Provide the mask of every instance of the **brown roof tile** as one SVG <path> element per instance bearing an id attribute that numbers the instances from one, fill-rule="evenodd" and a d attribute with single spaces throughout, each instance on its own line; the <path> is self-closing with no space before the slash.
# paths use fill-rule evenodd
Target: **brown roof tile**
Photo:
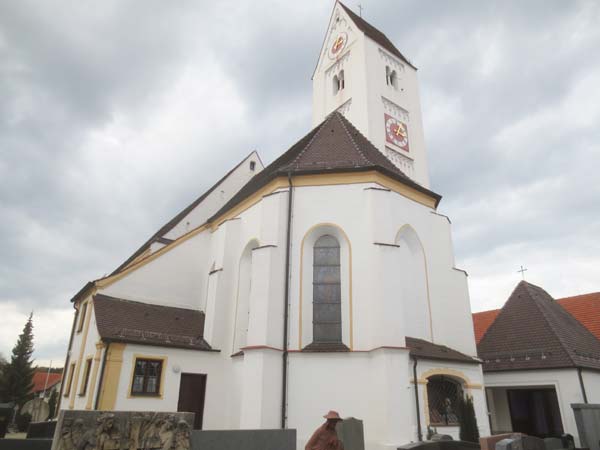
<path id="1" fill-rule="evenodd" d="M 347 7 L 343 3 L 339 2 L 341 6 L 350 17 L 357 27 L 367 36 L 382 47 L 408 64 L 412 67 L 416 69 L 416 68 L 394 45 L 387 37 L 386 35 L 370 24 Z"/>
<path id="2" fill-rule="evenodd" d="M 410 355 L 418 358 L 451 361 L 475 364 L 479 364 L 480 361 L 451 348 L 443 345 L 433 343 L 422 339 L 409 337 L 405 337 L 406 345 L 410 350 Z"/>
<path id="3" fill-rule="evenodd" d="M 280 176 L 359 171 L 376 170 L 409 186 L 435 199 L 437 204 L 441 200 L 441 196 L 425 188 L 408 177 L 385 156 L 340 113 L 336 111 L 327 116 L 325 120 L 311 131 L 277 159 L 254 177 L 228 202 L 208 221 L 212 221 L 248 197 L 273 179 Z"/>
<path id="4" fill-rule="evenodd" d="M 203 338 L 205 316 L 202 311 L 156 305 L 115 298 L 100 294 L 96 294 L 93 298 L 95 315 L 99 334 L 103 340 L 199 350 L 211 350 L 210 346 Z"/>
<path id="5" fill-rule="evenodd" d="M 522 280 L 517 286 L 500 312 L 487 331 L 478 345 L 478 354 L 484 361 L 483 370 L 488 371 L 574 367 L 583 367 L 600 369 L 600 341 L 587 329 L 561 306 L 543 289 Z"/>

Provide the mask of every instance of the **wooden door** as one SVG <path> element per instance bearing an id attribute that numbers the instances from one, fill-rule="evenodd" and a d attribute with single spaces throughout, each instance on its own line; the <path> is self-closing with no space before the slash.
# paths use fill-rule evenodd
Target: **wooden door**
<path id="1" fill-rule="evenodd" d="M 195 413 L 194 425 L 193 429 L 202 429 L 202 425 L 206 385 L 206 374 L 201 374 L 181 373 L 179 396 L 177 411 L 182 412 L 191 412 Z"/>

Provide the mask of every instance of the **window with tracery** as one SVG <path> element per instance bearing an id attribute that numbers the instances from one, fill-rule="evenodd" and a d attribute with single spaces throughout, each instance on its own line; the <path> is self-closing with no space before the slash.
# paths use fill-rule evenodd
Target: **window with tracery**
<path id="1" fill-rule="evenodd" d="M 449 377 L 440 375 L 429 377 L 427 385 L 427 392 L 430 422 L 433 425 L 458 425 L 458 400 L 463 393 L 461 384 L 455 380 Z"/>
<path id="2" fill-rule="evenodd" d="M 313 249 L 313 343 L 342 343 L 341 303 L 340 260 L 340 245 L 336 238 L 330 235 L 324 235 L 317 240 Z"/>

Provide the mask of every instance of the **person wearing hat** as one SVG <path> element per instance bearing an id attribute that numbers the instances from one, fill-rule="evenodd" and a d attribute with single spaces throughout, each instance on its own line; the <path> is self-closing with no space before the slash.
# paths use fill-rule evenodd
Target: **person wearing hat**
<path id="1" fill-rule="evenodd" d="M 336 431 L 336 426 L 338 422 L 342 420 L 336 411 L 331 410 L 327 414 L 323 416 L 327 421 L 319 427 L 313 434 L 305 446 L 305 450 L 343 450 L 343 444 L 338 438 Z"/>

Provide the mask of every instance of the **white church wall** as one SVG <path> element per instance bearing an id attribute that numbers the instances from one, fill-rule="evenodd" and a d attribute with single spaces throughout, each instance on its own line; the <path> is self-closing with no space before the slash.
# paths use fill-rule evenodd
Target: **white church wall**
<path id="1" fill-rule="evenodd" d="M 233 400 L 229 390 L 233 383 L 230 361 L 224 358 L 218 353 L 128 344 L 124 349 L 120 380 L 118 386 L 115 410 L 132 411 L 177 411 L 181 373 L 207 374 L 203 429 L 225 429 L 230 427 L 235 420 L 228 415 L 229 410 L 229 402 Z M 163 368 L 164 376 L 162 397 L 130 396 L 131 383 L 136 355 L 157 358 L 166 358 Z"/>
<path id="2" fill-rule="evenodd" d="M 257 152 L 254 151 L 240 163 L 238 167 L 230 174 L 210 193 L 206 197 L 199 205 L 182 218 L 180 222 L 163 236 L 169 239 L 176 239 L 186 233 L 203 224 L 214 214 L 228 201 L 255 175 L 264 168 Z M 252 162 L 254 169 L 251 168 Z"/>
<path id="3" fill-rule="evenodd" d="M 583 369 L 581 373 L 586 392 L 586 395 L 589 403 L 600 403 L 600 373 L 594 371 Z M 579 402 L 582 403 L 583 401 Z"/>
<path id="4" fill-rule="evenodd" d="M 407 372 L 408 355 L 405 350 L 382 350 L 370 352 L 336 353 L 290 353 L 289 365 L 288 427 L 297 428 L 298 448 L 303 448 L 313 431 L 324 422 L 323 415 L 331 409 L 338 411 L 342 417 L 354 417 L 363 420 L 366 446 L 369 450 L 394 448 L 413 439 L 410 433 L 410 427 L 400 427 L 396 425 L 410 420 L 410 409 L 414 407 L 408 380 L 400 375 Z"/>
<path id="5" fill-rule="evenodd" d="M 507 388 L 531 387 L 554 387 L 556 391 L 564 432 L 572 434 L 575 438 L 577 447 L 580 444 L 573 412 L 570 405 L 573 403 L 583 403 L 583 398 L 576 369 L 549 369 L 547 370 L 534 370 L 491 372 L 486 372 L 484 376 L 485 386 L 494 390 L 498 388 L 504 389 L 504 392 L 497 395 L 504 395 Z M 501 417 L 498 426 L 505 426 L 506 416 L 500 416 L 504 411 L 502 402 L 498 411 L 492 411 L 492 420 L 496 417 Z"/>
<path id="6" fill-rule="evenodd" d="M 206 289 L 206 277 L 209 270 L 207 254 L 209 247 L 210 236 L 208 231 L 203 231 L 126 275 L 103 289 L 101 293 L 110 296 L 149 303 L 185 308 L 199 309 Z"/>

